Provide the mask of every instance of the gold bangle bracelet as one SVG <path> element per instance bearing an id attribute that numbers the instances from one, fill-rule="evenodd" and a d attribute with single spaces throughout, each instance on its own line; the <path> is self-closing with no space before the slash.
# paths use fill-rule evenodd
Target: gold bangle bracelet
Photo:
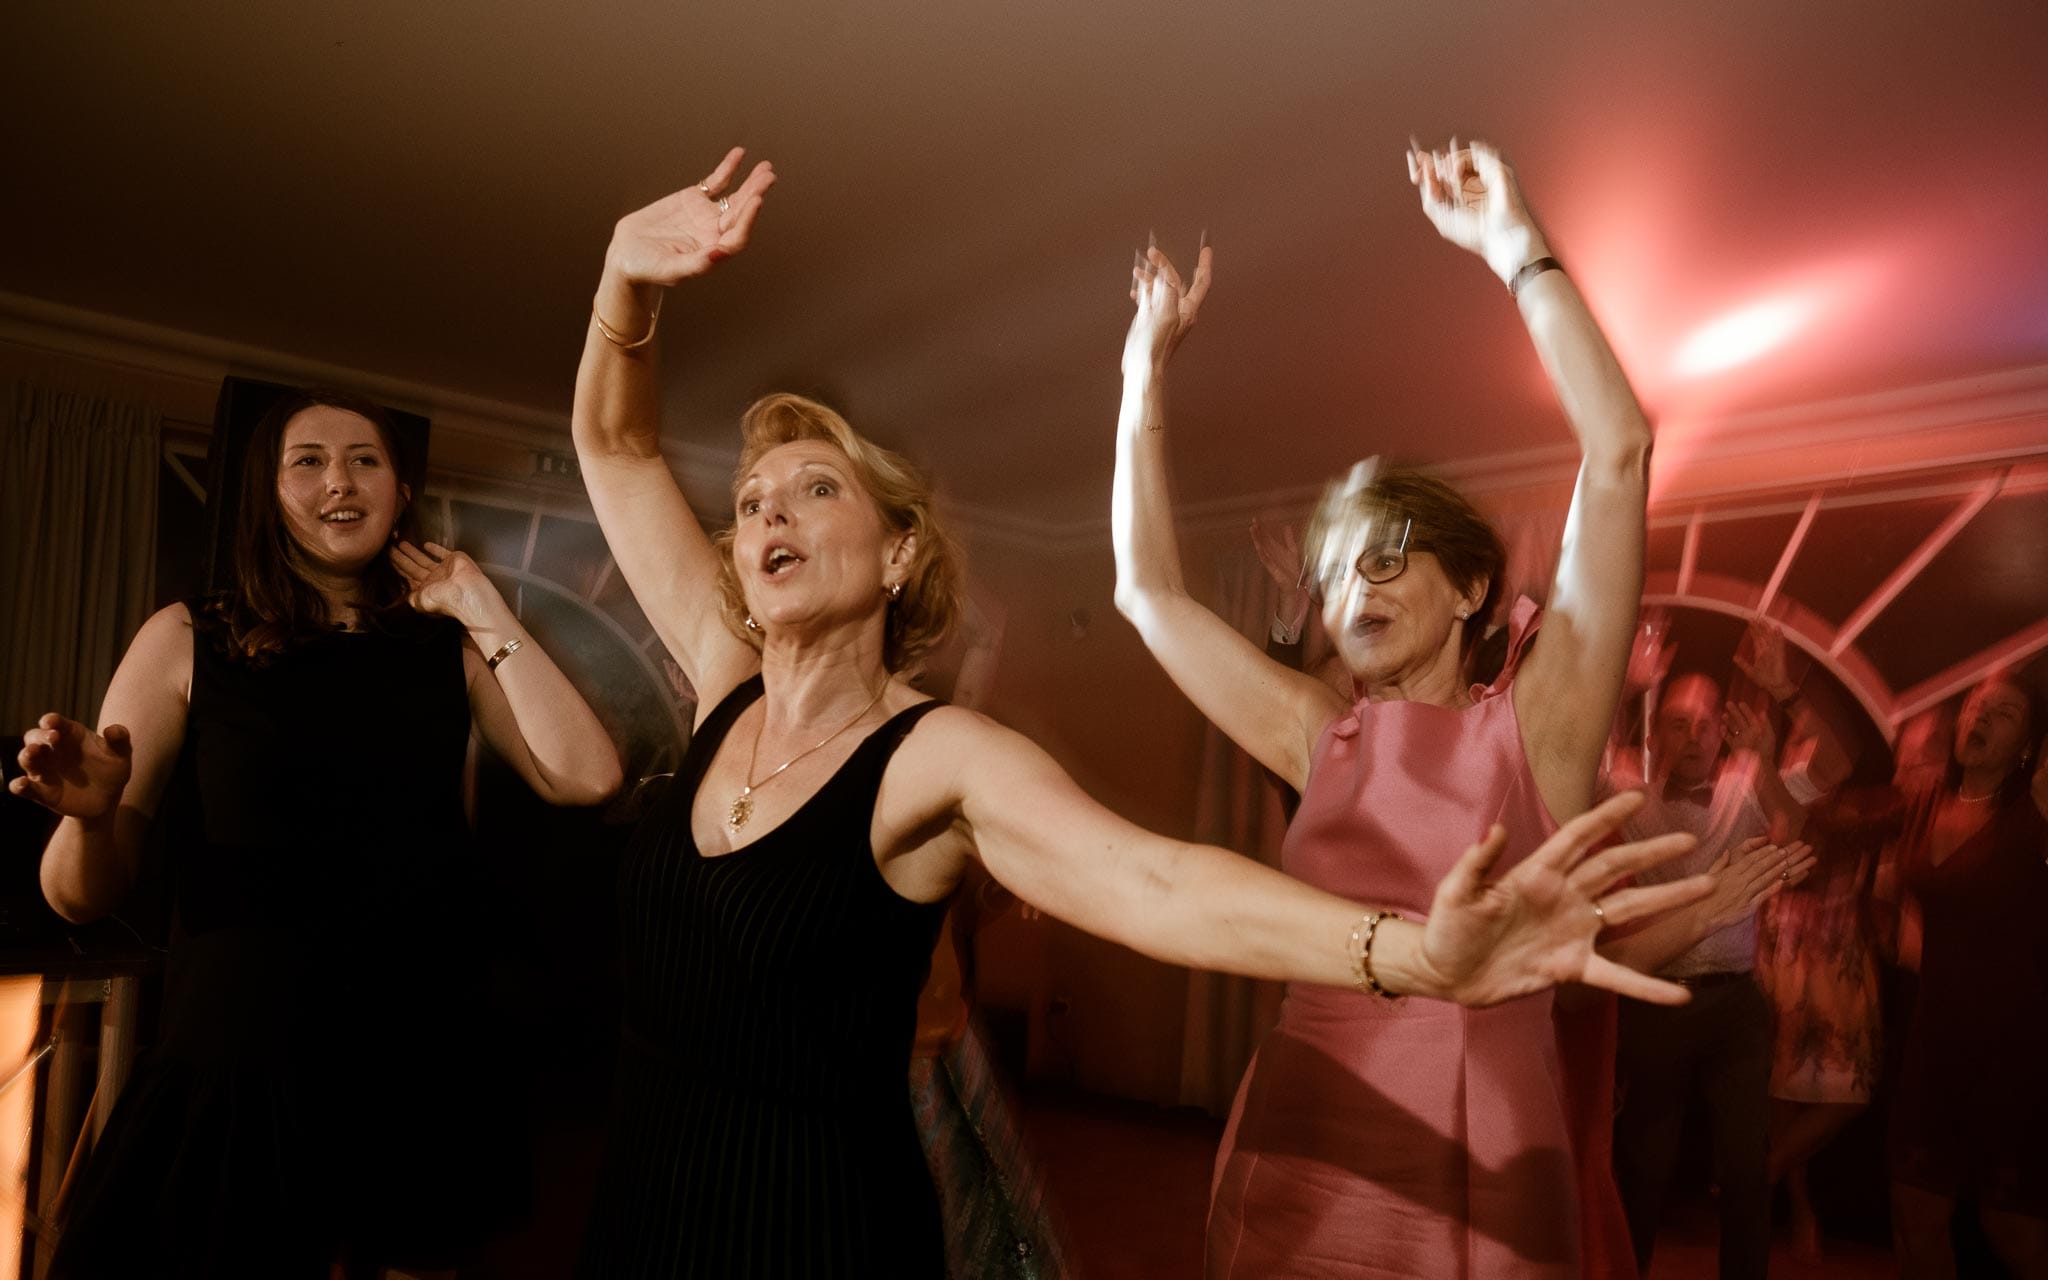
<path id="1" fill-rule="evenodd" d="M 1368 993 L 1390 1001 L 1398 999 L 1397 995 L 1387 990 L 1379 981 L 1373 971 L 1371 963 L 1371 948 L 1379 926 L 1386 919 L 1404 919 L 1398 913 L 1391 911 L 1368 911 L 1352 929 L 1349 941 L 1349 948 L 1354 984 L 1361 993 Z"/>
<path id="2" fill-rule="evenodd" d="M 631 351 L 645 346 L 653 340 L 657 330 L 663 295 L 657 294 L 646 334 L 637 340 L 629 342 L 609 325 L 599 312 L 594 298 L 592 308 L 592 318 L 606 340 L 622 350 Z"/>
<path id="3" fill-rule="evenodd" d="M 518 638 L 510 639 L 487 659 L 487 670 L 494 672 L 498 665 L 522 647 L 524 642 Z"/>

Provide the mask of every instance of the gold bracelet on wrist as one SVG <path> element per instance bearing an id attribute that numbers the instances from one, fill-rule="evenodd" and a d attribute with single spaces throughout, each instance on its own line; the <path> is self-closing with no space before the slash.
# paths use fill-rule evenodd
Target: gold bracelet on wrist
<path id="1" fill-rule="evenodd" d="M 1358 990 L 1391 1001 L 1400 998 L 1380 983 L 1372 969 L 1371 950 L 1379 925 L 1386 919 L 1404 919 L 1395 911 L 1368 911 L 1352 929 L 1349 941 L 1349 950 L 1354 984 Z"/>
<path id="2" fill-rule="evenodd" d="M 524 646 L 523 641 L 517 637 L 510 639 L 486 660 L 488 670 L 494 672 L 500 663 Z"/>
<path id="3" fill-rule="evenodd" d="M 628 341 L 608 324 L 598 310 L 594 299 L 592 307 L 592 317 L 604 338 L 621 350 L 630 351 L 644 347 L 653 340 L 657 330 L 663 294 L 657 294 L 646 334 L 637 340 Z"/>

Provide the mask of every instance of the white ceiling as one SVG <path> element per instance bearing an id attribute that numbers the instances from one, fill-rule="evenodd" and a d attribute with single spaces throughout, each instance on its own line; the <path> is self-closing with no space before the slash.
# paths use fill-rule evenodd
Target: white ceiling
<path id="1" fill-rule="evenodd" d="M 962 501 L 1038 521 L 1098 517 L 1104 508 L 1129 260 L 1150 227 L 1183 259 L 1205 226 L 1218 249 L 1218 282 L 1201 329 L 1180 356 L 1173 405 L 1181 493 L 1192 502 L 1306 484 L 1369 451 L 1440 463 L 1553 444 L 1566 438 L 1504 294 L 1478 263 L 1436 240 L 1413 205 L 1400 154 L 1407 136 L 1485 135 L 1502 144 L 1652 405 L 1679 431 L 1739 411 L 2048 362 L 2048 5 L 1755 0 L 1678 4 L 1288 0 L 1284 3 L 932 2 L 558 5 L 535 0 L 159 5 L 76 0 L 8 6 L 0 21 L 0 290 L 541 409 L 565 411 L 590 292 L 613 219 L 705 171 L 732 142 L 773 160 L 782 176 L 747 254 L 671 300 L 664 319 L 673 431 L 724 448 L 748 396 L 784 384 L 827 394 L 875 434 L 920 453 Z M 1673 366 L 1685 336 L 1730 308 L 1778 296 L 1807 308 L 1803 327 L 1756 361 L 1717 375 L 1682 377 Z"/>

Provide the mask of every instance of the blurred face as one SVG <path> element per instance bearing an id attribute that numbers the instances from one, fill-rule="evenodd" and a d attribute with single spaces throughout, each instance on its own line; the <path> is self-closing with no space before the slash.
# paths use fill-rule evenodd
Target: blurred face
<path id="1" fill-rule="evenodd" d="M 859 484 L 849 461 L 837 447 L 821 441 L 798 441 L 778 446 L 766 453 L 740 483 L 735 499 L 734 565 L 750 614 L 766 629 L 833 625 L 884 614 L 887 587 L 906 576 L 912 537 L 886 528 L 877 506 Z"/>
<path id="2" fill-rule="evenodd" d="M 1688 675 L 1672 681 L 1661 701 L 1652 728 L 1652 749 L 1672 778 L 1686 786 L 1698 786 L 1710 781 L 1723 739 L 1722 697 L 1718 686 L 1706 676 Z"/>
<path id="3" fill-rule="evenodd" d="M 283 434 L 276 493 L 288 533 L 314 568 L 334 574 L 357 575 L 384 552 L 408 494 L 398 480 L 389 452 L 376 426 L 358 414 L 332 406 L 312 406 L 291 417 Z"/>
<path id="4" fill-rule="evenodd" d="M 1974 688 L 1966 699 L 1957 720 L 1954 753 L 1955 761 L 1966 769 L 1989 772 L 2003 778 L 2017 767 L 2036 727 L 2031 724 L 2029 703 L 2019 689 L 2000 677 L 1993 677 Z"/>
<path id="5" fill-rule="evenodd" d="M 1414 673 L 1439 660 L 1459 661 L 1462 630 L 1458 610 L 1475 608 L 1486 590 L 1483 582 L 1473 591 L 1460 591 L 1433 553 L 1416 549 L 1414 527 L 1406 521 L 1363 521 L 1345 537 L 1332 537 L 1316 569 L 1323 588 L 1322 618 L 1333 647 L 1351 676 L 1369 689 Z M 1371 578 L 1391 575 L 1387 581 L 1371 582 Z"/>

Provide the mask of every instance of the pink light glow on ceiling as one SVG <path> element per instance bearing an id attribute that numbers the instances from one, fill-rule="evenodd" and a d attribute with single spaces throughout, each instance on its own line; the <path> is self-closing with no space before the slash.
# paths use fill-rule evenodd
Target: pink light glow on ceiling
<path id="1" fill-rule="evenodd" d="M 1750 362 L 1782 346 L 1811 324 L 1819 307 L 1811 294 L 1786 294 L 1754 302 L 1724 314 L 1693 331 L 1679 346 L 1673 358 L 1673 371 L 1680 377 L 1689 378 L 1717 374 Z"/>

